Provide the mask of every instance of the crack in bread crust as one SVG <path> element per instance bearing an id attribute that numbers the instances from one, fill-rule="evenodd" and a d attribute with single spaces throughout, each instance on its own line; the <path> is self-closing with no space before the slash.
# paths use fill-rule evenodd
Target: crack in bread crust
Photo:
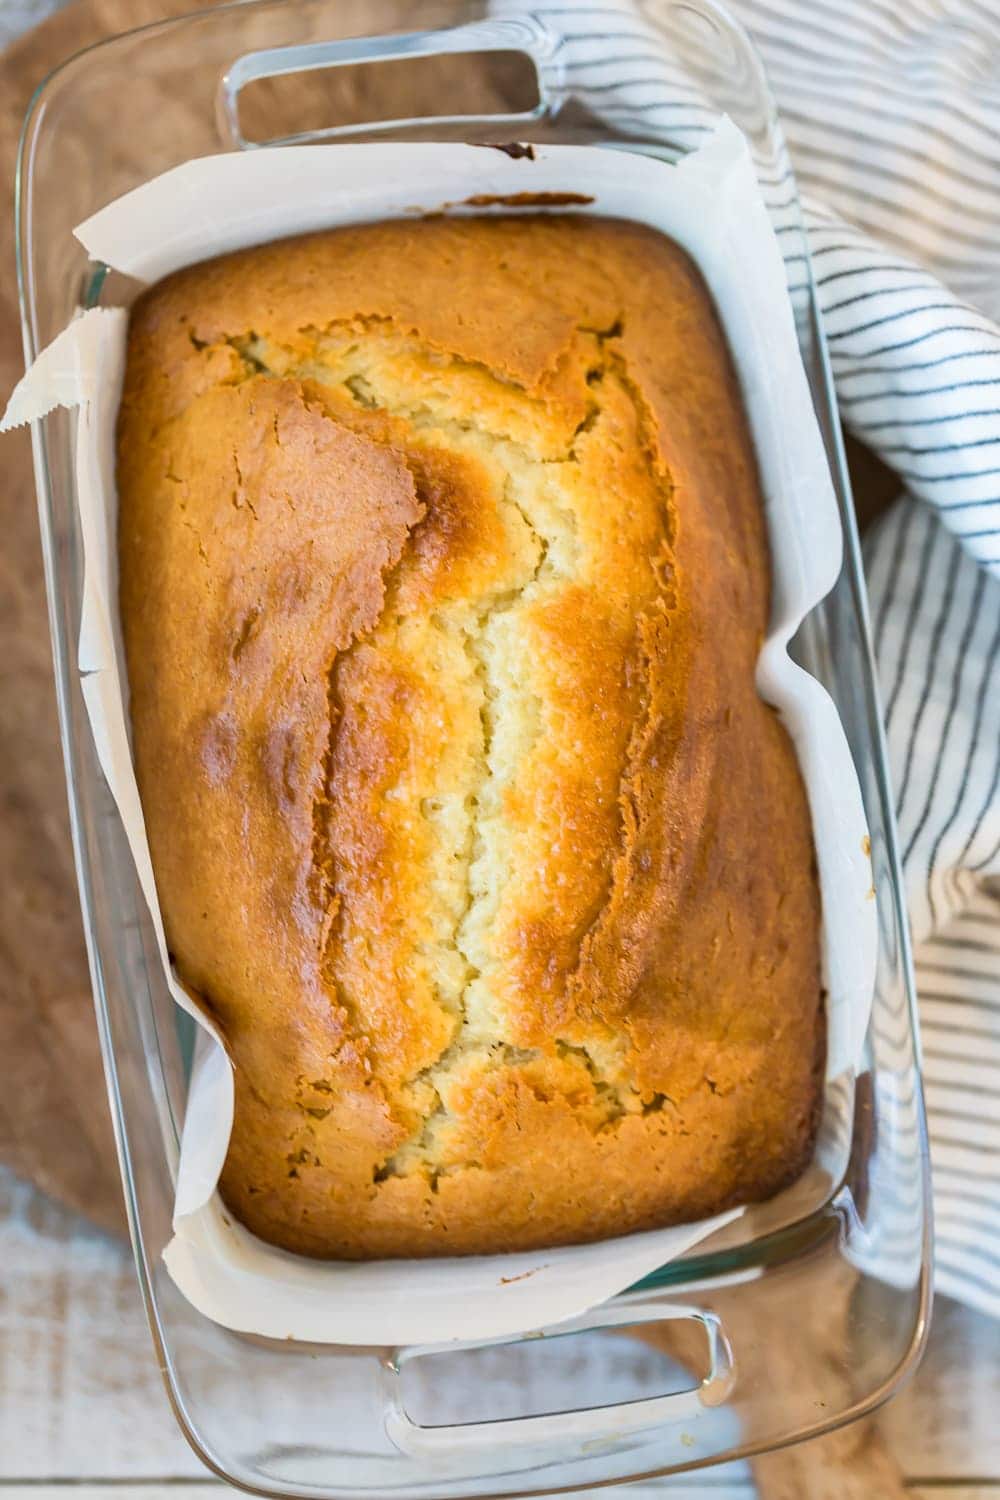
<path id="1" fill-rule="evenodd" d="M 509 435 L 441 414 L 425 399 L 420 386 L 386 397 L 370 367 L 351 368 L 358 347 L 351 344 L 339 358 L 331 359 L 332 327 L 323 329 L 312 357 L 300 365 L 278 360 L 256 336 L 228 341 L 255 373 L 274 378 L 336 382 L 359 407 L 405 420 L 413 431 L 451 439 L 486 441 L 506 463 L 501 502 L 523 525 L 536 555 L 529 572 L 517 585 L 488 598 L 478 607 L 472 627 L 460 627 L 479 697 L 481 778 L 470 798 L 463 856 L 466 889 L 464 907 L 448 941 L 464 962 L 464 981 L 457 995 L 435 990 L 442 1010 L 457 1018 L 456 1032 L 436 1060 L 404 1083 L 425 1101 L 405 1141 L 374 1169 L 374 1182 L 419 1170 L 436 1188 L 436 1136 L 447 1127 L 450 1115 L 445 1092 L 450 1074 L 475 1054 L 487 1069 L 508 1066 L 515 1053 L 521 1064 L 541 1056 L 538 1048 L 518 1049 L 503 1037 L 503 1017 L 493 1010 L 470 1019 L 470 991 L 484 977 L 470 933 L 489 922 L 489 906 L 503 895 L 503 884 L 475 886 L 474 874 L 485 853 L 480 819 L 490 805 L 494 770 L 491 757 L 497 702 L 502 690 L 492 679 L 491 628 L 499 616 L 519 608 L 546 574 L 556 581 L 567 574 L 550 560 L 550 548 L 566 539 L 566 524 L 544 531 L 533 492 L 543 465 L 578 463 L 576 443 L 599 424 L 602 408 L 597 390 L 607 379 L 618 382 L 634 406 L 640 427 L 649 420 L 622 357 L 605 346 L 623 334 L 620 316 L 605 330 L 578 328 L 594 340 L 594 357 L 584 375 L 590 391 L 587 408 L 563 454 L 545 457 Z M 351 997 L 340 994 L 329 958 L 336 944 L 340 902 L 336 887 L 336 863 L 329 836 L 329 777 L 336 754 L 337 725 L 341 715 L 337 685 L 343 662 L 363 641 L 336 658 L 330 667 L 330 736 L 322 780 L 324 790 L 313 806 L 317 831 L 314 859 L 326 914 L 321 937 L 322 967 L 332 988 L 354 1014 Z M 646 1113 L 663 1107 L 666 1095 L 645 1097 L 632 1082 L 606 1072 L 586 1044 L 554 1035 L 550 1046 L 560 1057 L 579 1059 L 601 1097 L 604 1118 L 594 1121 L 594 1131 L 607 1129 L 628 1113 Z M 664 541 L 661 555 L 650 561 L 654 568 L 670 565 L 670 474 L 663 471 Z M 396 577 L 404 557 L 387 583 L 382 620 L 393 611 Z M 601 920 L 607 901 L 600 905 L 579 937 L 578 948 Z M 379 631 L 380 619 L 363 640 L 370 643 Z M 475 368 L 467 361 L 451 361 L 452 368 Z M 480 984 L 479 1012 L 488 1004 Z M 642 735 L 642 719 L 633 728 L 633 739 Z M 390 327 L 385 330 L 390 340 L 398 337 Z"/>

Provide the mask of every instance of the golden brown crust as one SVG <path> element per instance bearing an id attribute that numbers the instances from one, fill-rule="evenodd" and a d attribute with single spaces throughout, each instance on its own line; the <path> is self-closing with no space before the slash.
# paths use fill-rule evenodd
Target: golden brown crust
<path id="1" fill-rule="evenodd" d="M 678 247 L 646 228 L 583 216 L 527 215 L 389 223 L 308 236 L 195 266 L 152 288 L 134 310 L 119 428 L 121 595 L 137 770 L 168 938 L 181 976 L 218 1016 L 236 1065 L 236 1121 L 221 1190 L 235 1213 L 265 1240 L 313 1255 L 346 1257 L 486 1252 L 584 1240 L 689 1219 L 775 1191 L 803 1166 L 811 1146 L 822 1051 L 817 895 L 807 806 L 790 741 L 753 686 L 768 605 L 767 553 L 754 459 L 724 341 L 700 278 Z"/>

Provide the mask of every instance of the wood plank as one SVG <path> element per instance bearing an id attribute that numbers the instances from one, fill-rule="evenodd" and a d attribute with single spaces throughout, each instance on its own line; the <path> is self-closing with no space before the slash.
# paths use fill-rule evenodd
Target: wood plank
<path id="1" fill-rule="evenodd" d="M 996 1500 L 1000 1492 L 1000 1481 L 970 1485 L 948 1483 L 914 1487 L 908 1493 L 912 1500 Z"/>
<path id="2" fill-rule="evenodd" d="M 904 1475 L 874 1423 L 868 1419 L 836 1430 L 823 1437 L 752 1458 L 750 1465 L 759 1500 L 869 1500 L 905 1500 Z M 838 1376 L 834 1352 L 843 1346 L 846 1322 L 858 1274 L 845 1267 L 838 1283 L 827 1288 L 825 1298 L 802 1309 L 794 1340 L 775 1340 L 768 1351 L 767 1380 L 760 1382 L 753 1398 L 757 1419 L 776 1430 L 785 1417 L 785 1392 L 812 1387 L 818 1370 L 823 1370 L 829 1402 L 847 1402 L 853 1397 L 845 1374 Z M 728 1306 L 725 1317 L 727 1331 L 736 1350 L 753 1348 L 766 1307 L 756 1298 Z M 690 1329 L 683 1324 L 659 1324 L 643 1332 L 642 1337 L 691 1367 Z"/>
<path id="3" fill-rule="evenodd" d="M 8 1062 L 0 1105 L 0 1160 L 105 1227 L 124 1228 L 119 1182 L 96 1033 L 69 834 L 65 787 L 57 724 L 43 578 L 28 433 L 18 431 L 3 438 L 4 483 L 0 490 L 0 600 L 0 657 L 4 664 L 4 691 L 0 696 L 0 867 L 17 875 L 7 880 L 0 910 L 0 1053 Z M 10 45 L 0 57 L 0 180 L 7 188 L 0 220 L 0 391 L 4 399 L 24 369 L 14 266 L 14 229 L 9 197 L 22 121 L 34 87 L 64 59 L 103 37 L 173 12 L 196 8 L 201 0 L 76 0 Z M 36 0 L 14 19 L 53 7 Z"/>
<path id="4" fill-rule="evenodd" d="M 884 1412 L 879 1421 L 890 1447 L 899 1454 L 906 1473 L 915 1481 L 936 1480 L 964 1481 L 1000 1480 L 1000 1424 L 996 1423 L 1000 1404 L 1000 1329 L 996 1322 L 950 1299 L 940 1298 L 936 1301 L 929 1350 L 917 1375 Z"/>
<path id="5" fill-rule="evenodd" d="M 62 1483 L 34 1483 L 28 1484 L 0 1480 L 0 1495 L 5 1500 L 210 1500 L 215 1500 L 215 1496 L 233 1492 L 218 1479 L 210 1478 L 204 1480 L 185 1480 L 174 1482 L 168 1479 L 110 1484 L 79 1482 L 69 1480 Z"/>
<path id="6" fill-rule="evenodd" d="M 203 1481 L 162 1482 L 154 1481 L 108 1485 L 102 1484 L 69 1482 L 62 1484 L 25 1484 L 0 1481 L 0 1492 L 5 1500 L 68 1500 L 67 1492 L 71 1489 L 73 1500 L 205 1500 L 215 1492 L 225 1491 L 225 1487 L 219 1480 L 207 1479 Z M 665 1494 L 672 1500 L 754 1500 L 754 1489 L 750 1483 L 717 1482 L 707 1475 L 671 1483 L 667 1492 L 664 1487 L 639 1486 L 628 1490 L 629 1500 L 664 1500 Z M 950 1483 L 907 1489 L 909 1500 L 996 1500 L 1000 1492 L 1000 1480 L 995 1483 L 970 1485 Z M 870 1500 L 882 1500 L 873 1494 Z"/>
<path id="7" fill-rule="evenodd" d="M 91 1483 L 37 1484 L 0 1483 L 0 1495 L 5 1500 L 213 1500 L 216 1494 L 232 1493 L 221 1481 L 209 1479 L 204 1481 L 160 1482 L 155 1481 L 108 1485 Z M 670 1485 L 668 1493 L 661 1487 L 640 1486 L 623 1492 L 629 1500 L 754 1500 L 754 1490 L 749 1481 L 741 1484 L 691 1481 Z M 613 1495 L 614 1491 L 601 1490 L 596 1496 Z M 961 1496 L 961 1500 L 978 1500 L 970 1494 Z"/>
<path id="8" fill-rule="evenodd" d="M 4 0 L 0 5 L 0 48 L 6 47 L 23 33 L 38 25 L 63 5 L 67 0 Z"/>
<path id="9" fill-rule="evenodd" d="M 0 1480 L 172 1477 L 202 1477 L 206 1472 L 176 1428 L 154 1360 L 129 1249 L 120 1241 L 98 1231 L 7 1172 L 0 1173 L 0 1263 L 3 1267 L 3 1292 L 0 1303 Z"/>
<path id="10" fill-rule="evenodd" d="M 23 1484 L 0 1481 L 1 1500 L 214 1500 L 217 1493 L 232 1493 L 220 1480 L 207 1479 L 203 1481 L 153 1481 L 116 1484 L 87 1483 L 39 1484 Z M 756 1500 L 754 1486 L 749 1482 L 718 1481 L 706 1476 L 693 1476 L 682 1481 L 671 1481 L 667 1491 L 663 1485 L 631 1487 L 622 1492 L 630 1500 Z M 587 1494 L 593 1493 L 596 1500 L 599 1496 L 614 1495 L 615 1491 L 602 1490 L 597 1492 L 580 1492 L 580 1500 Z M 970 1493 L 961 1495 L 960 1500 L 977 1500 Z"/>
<path id="11" fill-rule="evenodd" d="M 0 1259 L 5 1294 L 0 1299 L 0 1484 L 34 1480 L 33 1494 L 48 1481 L 145 1481 L 204 1478 L 207 1474 L 175 1426 L 153 1357 L 129 1250 L 119 1241 L 98 1231 L 0 1168 Z M 581 1357 L 578 1378 L 581 1402 L 621 1399 L 654 1360 L 650 1350 L 617 1342 L 610 1367 L 603 1343 Z M 746 1500 L 752 1496 L 746 1465 L 711 1471 L 712 1494 L 737 1480 L 743 1483 Z"/>
<path id="12" fill-rule="evenodd" d="M 18 1500 L 64 1500 L 70 1483 L 78 1500 L 193 1500 L 220 1486 L 206 1474 L 174 1426 L 153 1361 L 128 1251 L 122 1244 L 91 1230 L 9 1176 L 0 1176 L 0 1254 L 6 1290 L 0 1309 L 0 1490 Z M 8 557 L 14 564 L 4 590 L 13 605 L 0 642 L 16 682 L 14 718 L 0 721 L 4 764 L 19 766 L 24 779 L 5 827 L 5 846 L 20 877 L 2 927 L 14 963 L 0 994 L 0 1044 L 18 1058 L 15 1109 L 0 1105 L 0 1148 L 22 1168 L 108 1223 L 116 1217 L 117 1198 L 68 853 L 25 440 L 7 439 Z M 1000 1493 L 1000 1439 L 993 1416 L 1000 1407 L 1000 1336 L 995 1326 L 954 1303 L 940 1302 L 925 1368 L 880 1420 L 880 1430 L 911 1482 L 910 1494 L 928 1500 L 996 1500 Z M 9 168 L 21 113 L 33 83 L 59 59 L 105 30 L 187 5 L 192 1 L 78 0 L 61 17 L 8 53 L 1 65 L 0 154 Z M 754 1500 L 755 1487 L 727 1466 L 669 1484 L 671 1500 Z M 12 304 L 0 309 L 1 385 L 17 374 L 20 346 Z M 817 1444 L 770 1463 L 784 1475 L 798 1473 Z M 859 492 L 873 489 L 861 455 L 852 453 Z M 663 1496 L 662 1486 L 630 1489 L 633 1500 Z M 15 10 L 49 10 L 48 0 L 24 0 Z M 6 226 L 0 232 L 0 259 L 12 259 Z M 874 508 L 880 508 L 895 483 L 886 475 Z M 118 1483 L 85 1482 L 90 1475 Z"/>
<path id="13" fill-rule="evenodd" d="M 5 1292 L 0 1309 L 0 1481 L 196 1479 L 205 1473 L 174 1425 L 154 1364 L 128 1249 L 7 1174 L 0 1172 L 0 1254 Z M 922 1486 L 1000 1479 L 1000 1445 L 994 1416 L 1000 1405 L 1000 1339 L 996 1325 L 960 1305 L 939 1300 L 928 1358 L 913 1382 L 881 1416 L 878 1429 L 910 1482 Z M 806 1472 L 826 1472 L 819 1443 L 758 1465 L 762 1477 L 769 1466 L 772 1487 Z M 746 1497 L 752 1494 L 743 1470 L 713 1469 L 683 1482 L 700 1490 L 737 1485 Z M 831 1452 L 846 1439 L 827 1439 Z"/>

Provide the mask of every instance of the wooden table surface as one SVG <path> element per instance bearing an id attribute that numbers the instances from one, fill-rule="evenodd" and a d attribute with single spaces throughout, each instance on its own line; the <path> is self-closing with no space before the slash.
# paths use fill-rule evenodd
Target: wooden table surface
<path id="1" fill-rule="evenodd" d="M 216 1486 L 174 1427 L 154 1363 L 127 1247 L 0 1168 L 0 1491 L 0 1500 L 51 1500 L 71 1485 L 80 1500 L 183 1499 Z M 19 502 L 6 530 L 8 628 L 0 643 L 19 684 L 16 715 L 0 716 L 0 747 L 34 770 L 7 824 L 6 849 L 22 878 L 8 888 L 0 935 L 17 960 L 0 1019 L 0 1054 L 19 1057 L 15 1094 L 35 1106 L 27 1131 L 25 1107 L 5 1114 L 12 1090 L 0 1102 L 0 1155 L 111 1223 L 117 1216 L 106 1123 L 84 1108 L 91 1128 L 67 1129 L 72 1091 L 97 1071 L 75 904 L 55 911 L 51 891 L 71 892 L 62 804 L 46 791 L 59 775 L 35 542 L 15 564 L 9 538 L 29 520 Z M 732 1466 L 630 1493 L 737 1500 L 890 1500 L 903 1492 L 946 1500 L 1000 1500 L 1000 1328 L 955 1304 L 938 1305 L 927 1361 L 912 1383 L 883 1414 L 874 1433 L 847 1444 L 810 1445 L 763 1462 L 757 1472 Z M 61 15 L 50 44 L 66 53 L 99 31 L 147 18 L 151 0 L 86 0 Z M 0 93 L 1 148 L 11 157 L 17 120 L 34 78 L 18 62 Z M 58 0 L 0 0 L 0 47 L 19 29 L 57 7 Z M 27 488 L 26 444 L 5 451 L 8 505 Z M 12 378 L 19 358 L 12 309 L 8 305 L 0 332 L 0 363 Z M 58 1070 L 44 1067 L 38 1038 L 59 1041 Z M 859 493 L 873 497 L 885 477 L 873 472 L 856 485 Z M 44 50 L 40 35 L 31 66 L 40 75 Z M 163 0 L 162 10 L 186 8 L 192 0 Z M 41 825 L 32 808 L 49 806 L 50 819 Z M 51 1125 L 63 1145 L 54 1152 Z"/>
<path id="2" fill-rule="evenodd" d="M 6 1172 L 0 1176 L 0 1500 L 52 1500 L 71 1483 L 77 1500 L 167 1500 L 187 1500 L 216 1482 L 201 1466 L 174 1425 L 154 1362 L 128 1249 Z M 887 1471 L 826 1460 L 821 1444 L 806 1445 L 772 1461 L 759 1495 L 777 1500 L 889 1500 L 902 1493 L 937 1500 L 1000 1500 L 1000 1325 L 943 1299 L 937 1306 L 928 1355 L 914 1379 L 880 1416 L 878 1430 L 893 1463 Z M 622 1493 L 638 1497 L 667 1492 L 677 1500 L 755 1500 L 757 1491 L 747 1466 L 724 1466 L 692 1476 Z M 903 1478 L 898 1486 L 890 1472 L 897 1464 Z"/>

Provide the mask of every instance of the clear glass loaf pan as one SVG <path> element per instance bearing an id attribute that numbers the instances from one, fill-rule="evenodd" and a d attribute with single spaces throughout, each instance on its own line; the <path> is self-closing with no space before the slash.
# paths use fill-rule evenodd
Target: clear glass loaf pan
<path id="1" fill-rule="evenodd" d="M 276 1343 L 232 1334 L 203 1318 L 177 1293 L 160 1260 L 170 1230 L 187 1046 L 159 971 L 132 863 L 91 742 L 75 665 L 82 582 L 71 416 L 58 410 L 33 426 L 35 472 L 75 854 L 103 1053 L 137 1269 L 157 1356 L 178 1422 L 203 1461 L 231 1482 L 258 1493 L 356 1499 L 538 1494 L 677 1472 L 765 1450 L 836 1428 L 884 1401 L 917 1360 L 926 1334 L 930 1292 L 929 1189 L 911 968 L 856 526 L 807 248 L 773 103 L 748 38 L 714 0 L 647 0 L 566 7 L 553 0 L 494 16 L 472 0 L 253 0 L 149 26 L 90 48 L 62 66 L 37 91 L 24 126 L 17 186 L 18 268 L 26 359 L 30 362 L 79 307 L 129 301 L 135 287 L 88 262 L 71 228 L 118 195 L 191 156 L 294 141 L 388 139 L 599 144 L 675 158 L 694 147 L 721 112 L 745 132 L 783 249 L 802 352 L 840 506 L 846 546 L 838 584 L 800 630 L 795 653 L 836 700 L 855 761 L 870 827 L 879 936 L 877 985 L 862 1067 L 853 1085 L 826 1099 L 827 1169 L 559 1335 L 452 1353 Z M 656 51 L 659 81 L 677 87 L 678 113 L 601 103 L 598 87 L 577 93 L 559 27 L 568 13 L 599 61 Z M 695 1374 L 668 1380 L 649 1358 L 635 1366 L 657 1384 L 621 1395 L 622 1331 L 662 1336 Z M 595 1405 L 593 1389 L 605 1358 L 616 1405 Z M 685 1331 L 702 1341 L 697 1361 L 686 1355 Z M 575 1392 L 573 1371 L 587 1368 L 590 1384 Z"/>

